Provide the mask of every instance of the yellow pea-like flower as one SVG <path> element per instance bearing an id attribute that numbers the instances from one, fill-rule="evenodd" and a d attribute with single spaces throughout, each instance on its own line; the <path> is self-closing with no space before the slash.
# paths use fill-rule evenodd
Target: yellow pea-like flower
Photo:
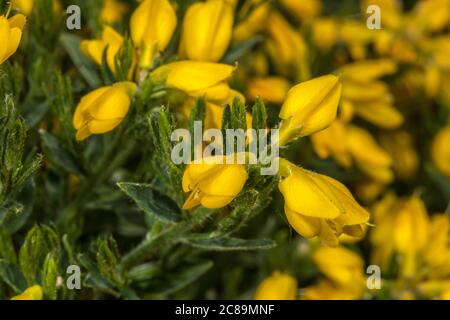
<path id="1" fill-rule="evenodd" d="M 275 77 L 256 78 L 250 81 L 248 88 L 248 94 L 254 101 L 256 98 L 260 98 L 267 102 L 278 104 L 283 103 L 289 90 L 291 86 L 289 81 L 282 77 L 277 77 L 273 76 Z"/>
<path id="2" fill-rule="evenodd" d="M 432 32 L 438 31 L 446 27 L 450 21 L 450 0 L 429 0 L 427 1 L 419 1 L 413 10 L 414 15 L 413 18 L 414 24 L 417 28 L 426 30 Z"/>
<path id="3" fill-rule="evenodd" d="M 344 123 L 340 120 L 336 120 L 326 129 L 322 131 L 316 133 L 311 136 L 311 141 L 312 139 L 314 149 L 320 158 L 324 159 L 332 157 L 342 166 L 346 168 L 351 167 L 352 163 L 352 159 L 349 150 L 347 142 L 347 131 Z M 340 143 L 336 143 L 337 140 Z"/>
<path id="4" fill-rule="evenodd" d="M 135 45 L 140 51 L 140 66 L 144 68 L 148 68 L 152 66 L 155 56 L 166 49 L 172 37 L 177 25 L 177 17 L 174 9 L 168 0 L 144 0 L 132 14 L 130 22 L 130 27 L 131 37 Z"/>
<path id="5" fill-rule="evenodd" d="M 303 21 L 304 20 L 312 19 L 320 14 L 322 9 L 322 2 L 319 0 L 304 0 L 300 1 L 296 0 L 280 0 L 281 4 L 288 10 L 294 14 L 297 18 Z"/>
<path id="6" fill-rule="evenodd" d="M 248 178 L 248 175 L 244 165 L 238 164 L 226 164 L 226 157 L 222 156 L 215 156 L 207 158 L 203 158 L 199 163 L 193 162 L 189 165 L 183 175 L 182 184 L 183 190 L 190 193 L 188 198 L 182 207 L 187 210 L 194 208 L 199 205 L 212 209 L 222 208 L 228 205 L 242 190 Z"/>
<path id="7" fill-rule="evenodd" d="M 339 78 L 333 75 L 327 75 L 298 84 L 290 89 L 280 112 L 280 118 L 283 119 L 280 130 L 280 145 L 284 145 L 290 141 L 298 137 L 303 137 L 322 130 L 329 126 L 336 119 L 337 110 L 341 95 L 342 87 Z"/>
<path id="8" fill-rule="evenodd" d="M 360 170 L 376 181 L 387 184 L 393 180 L 394 176 L 391 166 L 392 166 L 392 159 L 386 151 L 379 146 L 377 142 L 367 130 L 354 126 L 347 126 L 347 144 L 351 155 Z"/>
<path id="9" fill-rule="evenodd" d="M 368 221 L 369 217 L 369 213 L 358 204 L 348 189 L 342 184 L 336 180 L 326 176 L 322 175 L 297 167 L 286 160 L 280 158 L 280 168 L 281 176 L 286 177 L 280 181 L 279 188 L 285 199 L 285 213 L 290 225 L 301 235 L 306 238 L 313 238 L 318 236 L 325 245 L 336 247 L 339 243 L 339 237 L 343 234 L 347 234 L 353 237 L 361 237 L 364 233 L 362 225 Z"/>
<path id="10" fill-rule="evenodd" d="M 304 289 L 301 297 L 302 300 L 354 300 L 360 298 L 360 293 L 356 292 L 352 292 L 344 287 L 340 287 L 328 280 L 321 280 L 318 284 L 308 287 Z"/>
<path id="11" fill-rule="evenodd" d="M 180 61 L 161 66 L 152 72 L 153 78 L 160 81 L 165 81 L 166 85 L 184 92 L 193 97 L 197 97 L 206 95 L 207 99 L 216 100 L 222 100 L 228 97 L 230 89 L 226 81 L 232 74 L 236 67 L 230 65 L 206 62 L 186 61 Z"/>
<path id="12" fill-rule="evenodd" d="M 101 21 L 106 24 L 112 24 L 118 22 L 120 22 L 125 14 L 126 14 L 128 10 L 128 6 L 124 3 L 119 0 L 104 0 L 103 6 L 101 10 L 100 17 Z"/>
<path id="13" fill-rule="evenodd" d="M 183 30 L 180 49 L 181 55 L 191 60 L 217 62 L 222 58 L 229 46 L 232 37 L 234 17 L 234 11 L 232 5 L 225 0 L 208 0 L 210 1 L 196 3 L 189 7 L 184 18 L 183 25 Z"/>
<path id="14" fill-rule="evenodd" d="M 446 275 L 450 273 L 450 219 L 447 214 L 436 214 L 431 217 L 429 227 L 429 237 L 432 241 L 428 240 L 425 248 L 423 257 L 427 264 L 432 267 L 430 269 L 431 276 L 439 277 L 442 276 L 446 277 Z"/>
<path id="15" fill-rule="evenodd" d="M 364 285 L 364 263 L 362 258 L 354 252 L 346 248 L 342 247 L 333 248 L 327 247 L 321 247 L 313 254 L 313 259 L 322 273 L 335 283 L 341 287 L 350 289 L 352 288 L 361 290 Z"/>
<path id="16" fill-rule="evenodd" d="M 297 280 L 289 274 L 275 271 L 268 277 L 261 282 L 256 290 L 254 297 L 255 300 L 295 300 L 297 296 Z"/>
<path id="17" fill-rule="evenodd" d="M 103 30 L 101 39 L 91 40 L 83 40 L 80 45 L 81 51 L 88 57 L 97 64 L 101 66 L 104 52 L 106 49 L 106 61 L 109 68 L 115 75 L 116 69 L 115 59 L 121 48 L 124 42 L 124 38 L 114 29 L 109 26 L 105 26 Z"/>
<path id="18" fill-rule="evenodd" d="M 27 16 L 31 15 L 34 5 L 36 0 L 13 0 L 12 3 L 12 7 L 16 9 L 21 13 Z M 60 1 L 58 0 L 52 0 L 53 9 L 53 13 L 58 13 L 62 11 L 62 6 Z"/>
<path id="19" fill-rule="evenodd" d="M 127 114 L 131 103 L 131 97 L 135 94 L 137 87 L 133 82 L 120 82 L 110 86 L 103 87 L 93 91 L 82 98 L 75 111 L 73 122 L 74 127 L 77 131 L 76 136 L 77 141 L 82 141 L 94 134 L 102 134 L 111 131 L 120 124 Z"/>
<path id="20" fill-rule="evenodd" d="M 393 61 L 389 59 L 380 59 L 376 60 L 364 60 L 353 63 L 345 66 L 340 69 L 343 78 L 360 83 L 367 83 L 377 79 L 383 76 L 388 75 L 395 73 L 398 69 L 397 64 Z"/>
<path id="21" fill-rule="evenodd" d="M 338 32 L 338 26 L 336 21 L 332 18 L 322 18 L 313 20 L 312 25 L 313 36 L 314 42 L 320 49 L 325 51 L 328 50 L 335 45 L 338 40 L 339 35 Z"/>
<path id="22" fill-rule="evenodd" d="M 2 44 L 0 47 L 0 65 L 2 64 L 17 51 L 22 37 L 22 32 L 26 22 L 26 18 L 23 14 L 18 14 L 8 19 L 4 16 L 0 16 L 0 37 Z"/>
<path id="23" fill-rule="evenodd" d="M 434 163 L 438 170 L 448 177 L 450 177 L 450 123 L 438 133 L 435 137 L 433 141 L 431 149 L 431 153 L 432 159 Z"/>
<path id="24" fill-rule="evenodd" d="M 25 15 L 29 16 L 30 15 L 34 5 L 35 0 L 13 0 L 12 3 L 12 7 L 16 9 Z"/>
<path id="25" fill-rule="evenodd" d="M 12 298 L 10 299 L 13 300 L 42 300 L 43 298 L 43 290 L 41 286 L 37 285 L 36 285 L 27 289 L 22 293 L 19 295 Z"/>
<path id="26" fill-rule="evenodd" d="M 371 237 L 371 241 L 374 246 L 373 256 L 372 258 L 374 263 L 378 264 L 383 268 L 387 268 L 393 255 L 398 253 L 402 258 L 401 263 L 399 267 L 401 275 L 405 277 L 409 277 L 414 276 L 418 269 L 420 261 L 423 257 L 424 251 L 429 241 L 434 241 L 434 235 L 430 234 L 430 222 L 424 202 L 416 196 L 405 199 L 400 199 L 391 194 L 387 194 L 374 208 L 374 222 L 377 227 L 372 230 Z"/>
<path id="27" fill-rule="evenodd" d="M 268 1 L 260 0 L 254 0 L 246 3 L 250 4 L 254 4 L 255 8 L 250 12 L 246 18 L 235 27 L 233 34 L 233 40 L 237 42 L 241 42 L 250 38 L 256 34 L 264 30 L 266 21 L 270 12 L 270 5 Z"/>
<path id="28" fill-rule="evenodd" d="M 308 48 L 301 34 L 294 29 L 285 19 L 282 15 L 274 11 L 271 11 L 267 20 L 267 30 L 269 37 L 266 44 L 269 53 L 278 71 L 284 75 L 292 75 L 300 81 L 308 79 L 310 75 L 308 59 Z"/>

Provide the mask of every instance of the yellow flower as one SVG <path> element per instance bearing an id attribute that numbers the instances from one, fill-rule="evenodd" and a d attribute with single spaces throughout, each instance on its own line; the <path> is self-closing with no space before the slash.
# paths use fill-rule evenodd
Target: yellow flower
<path id="1" fill-rule="evenodd" d="M 406 180 L 412 179 L 415 175 L 419 164 L 419 157 L 413 142 L 412 136 L 406 131 L 396 131 L 382 134 L 380 137 L 380 144 L 389 154 L 393 160 L 393 167 L 399 179 Z"/>
<path id="2" fill-rule="evenodd" d="M 248 86 L 248 94 L 254 101 L 256 98 L 260 98 L 267 102 L 278 104 L 283 103 L 289 90 L 291 86 L 288 80 L 284 78 L 280 77 L 267 77 L 263 78 L 256 78 L 251 80 Z"/>
<path id="3" fill-rule="evenodd" d="M 391 194 L 387 194 L 374 208 L 374 222 L 377 228 L 373 228 L 371 236 L 371 241 L 374 246 L 372 259 L 374 263 L 379 265 L 385 271 L 389 266 L 390 260 L 395 253 L 399 254 L 401 258 L 400 271 L 401 276 L 406 278 L 414 276 L 418 270 L 418 262 L 426 247 L 429 235 L 429 218 L 424 204 L 422 200 L 416 196 L 406 199 L 399 199 Z"/>
<path id="4" fill-rule="evenodd" d="M 103 6 L 100 14 L 100 18 L 102 22 L 108 24 L 112 24 L 118 22 L 120 22 L 125 14 L 127 13 L 128 9 L 127 5 L 118 0 L 104 0 Z"/>
<path id="5" fill-rule="evenodd" d="M 266 43 L 268 51 L 278 71 L 282 74 L 286 76 L 292 75 L 297 79 L 301 81 L 308 79 L 309 77 L 308 48 L 301 34 L 295 30 L 289 24 L 282 15 L 272 10 L 269 15 L 267 22 L 267 31 L 269 35 L 269 38 Z"/>
<path id="6" fill-rule="evenodd" d="M 313 20 L 312 26 L 313 36 L 314 42 L 320 49 L 325 51 L 328 50 L 335 45 L 339 37 L 338 32 L 338 28 L 337 24 L 335 20 L 331 18 L 322 18 Z"/>
<path id="7" fill-rule="evenodd" d="M 428 98 L 433 98 L 437 96 L 439 92 L 441 85 L 441 73 L 437 65 L 430 65 L 425 67 L 425 92 Z"/>
<path id="8" fill-rule="evenodd" d="M 288 10 L 294 14 L 299 20 L 305 20 L 312 19 L 320 14 L 322 9 L 322 4 L 320 0 L 304 0 L 300 1 L 296 0 L 280 0 L 281 4 Z"/>
<path id="9" fill-rule="evenodd" d="M 22 32 L 26 22 L 26 16 L 18 14 L 8 19 L 4 16 L 0 16 L 0 38 L 2 42 L 0 49 L 0 65 L 2 64 L 10 57 L 15 53 L 19 46 L 22 36 Z"/>
<path id="10" fill-rule="evenodd" d="M 130 96 L 134 95 L 137 89 L 136 85 L 131 82 L 120 82 L 110 86 L 103 87 L 93 91 L 82 98 L 75 111 L 73 122 L 74 127 L 77 131 L 76 138 L 79 142 L 94 134 L 102 134 L 110 131 L 117 127 L 127 115 L 131 102 Z"/>
<path id="11" fill-rule="evenodd" d="M 390 60 L 384 59 L 379 60 L 366 60 L 347 65 L 341 68 L 343 88 L 342 99 L 342 111 L 341 118 L 346 121 L 350 121 L 354 113 L 369 122 L 386 129 L 392 129 L 400 126 L 404 120 L 402 114 L 392 106 L 392 98 L 387 85 L 376 79 L 386 75 L 394 73 L 397 69 L 396 63 Z"/>
<path id="12" fill-rule="evenodd" d="M 38 285 L 35 285 L 27 289 L 21 294 L 10 299 L 13 300 L 42 300 L 43 298 L 43 291 L 42 287 Z"/>
<path id="13" fill-rule="evenodd" d="M 280 118 L 283 119 L 280 130 L 280 145 L 283 145 L 296 138 L 306 136 L 324 129 L 330 125 L 336 117 L 337 109 L 341 95 L 341 84 L 338 77 L 331 75 L 327 75 L 298 84 L 289 90 L 286 100 L 283 105 L 280 112 Z"/>
<path id="14" fill-rule="evenodd" d="M 30 15 L 34 5 L 34 1 L 36 0 L 13 0 L 12 3 L 12 7 L 16 9 L 25 15 L 29 16 Z"/>
<path id="15" fill-rule="evenodd" d="M 448 177 L 450 177 L 450 123 L 438 133 L 435 137 L 433 141 L 431 149 L 431 153 L 432 159 L 434 163 L 438 170 Z"/>
<path id="16" fill-rule="evenodd" d="M 186 57 L 191 60 L 217 62 L 222 58 L 229 46 L 232 36 L 234 17 L 234 11 L 230 3 L 225 0 L 208 0 L 210 1 L 196 3 L 190 6 L 185 15 L 183 25 L 183 30 L 181 44 L 181 51 L 182 57 Z"/>
<path id="17" fill-rule="evenodd" d="M 321 280 L 318 284 L 305 288 L 301 298 L 305 300 L 354 300 L 360 298 L 360 294 L 357 292 L 351 292 L 346 288 L 342 288 L 334 284 L 330 281 L 326 280 Z"/>
<path id="18" fill-rule="evenodd" d="M 413 17 L 414 23 L 418 28 L 426 30 L 432 32 L 438 31 L 446 27 L 450 20 L 450 0 L 427 0 L 425 1 L 419 1 L 413 11 L 414 19 Z"/>
<path id="19" fill-rule="evenodd" d="M 429 238 L 425 247 L 423 258 L 429 268 L 429 276 L 432 278 L 444 278 L 450 276 L 450 219 L 448 214 L 436 214 L 431 217 L 429 228 Z"/>
<path id="20" fill-rule="evenodd" d="M 331 156 L 343 167 L 348 168 L 352 166 L 352 161 L 348 146 L 347 139 L 347 130 L 345 124 L 341 121 L 337 119 L 326 129 L 322 131 L 316 133 L 311 136 L 311 141 L 312 139 L 314 149 L 320 158 L 325 159 Z M 339 143 L 335 142 L 339 141 Z"/>
<path id="21" fill-rule="evenodd" d="M 229 65 L 205 62 L 185 61 L 180 61 L 164 65 L 153 71 L 152 75 L 156 80 L 165 81 L 167 86 L 180 90 L 193 97 L 206 96 L 207 99 L 216 100 L 225 100 L 229 95 L 230 89 L 226 81 L 232 74 L 236 67 Z"/>
<path id="22" fill-rule="evenodd" d="M 35 0 L 13 0 L 12 3 L 12 7 L 16 9 L 21 13 L 27 16 L 30 16 L 35 3 Z M 52 0 L 53 2 L 53 13 L 57 13 L 62 11 L 62 7 L 60 1 L 58 0 Z"/>
<path id="23" fill-rule="evenodd" d="M 336 247 L 339 243 L 339 236 L 343 234 L 347 234 L 358 238 L 364 234 L 362 225 L 368 221 L 369 217 L 369 213 L 359 205 L 345 186 L 332 178 L 299 168 L 293 165 L 286 160 L 280 158 L 280 165 L 281 175 L 285 178 L 279 183 L 279 188 L 285 199 L 285 212 L 290 225 L 301 235 L 306 238 L 312 238 L 318 236 L 325 245 Z"/>
<path id="24" fill-rule="evenodd" d="M 268 1 L 262 0 L 253 0 L 245 3 L 243 7 L 244 8 L 249 5 L 254 4 L 255 8 L 249 13 L 245 20 L 240 23 L 235 27 L 233 35 L 233 41 L 240 42 L 246 40 L 258 33 L 264 30 L 266 21 L 268 17 L 270 10 L 270 6 Z"/>
<path id="25" fill-rule="evenodd" d="M 336 284 L 344 288 L 360 289 L 364 284 L 364 263 L 361 257 L 353 251 L 343 247 L 332 248 L 328 247 L 321 247 L 313 254 L 313 259 L 320 271 Z"/>
<path id="26" fill-rule="evenodd" d="M 386 183 L 375 180 L 369 177 L 369 178 L 359 181 L 356 186 L 356 193 L 359 198 L 363 201 L 368 202 L 366 203 L 371 203 L 383 193 L 387 187 Z"/>
<path id="27" fill-rule="evenodd" d="M 372 30 L 368 29 L 365 23 L 363 23 L 351 20 L 346 20 L 340 25 L 339 31 L 340 39 L 349 46 L 350 52 L 353 59 L 358 60 L 366 58 L 366 46 L 370 44 L 374 40 L 377 35 L 377 30 Z"/>
<path id="28" fill-rule="evenodd" d="M 133 13 L 130 22 L 130 30 L 132 39 L 134 43 L 140 50 L 140 65 L 144 68 L 149 68 L 153 63 L 155 56 L 159 53 L 165 50 L 169 43 L 175 30 L 177 23 L 177 17 L 173 7 L 168 0 L 144 0 Z"/>
<path id="29" fill-rule="evenodd" d="M 390 183 L 393 179 L 393 173 L 391 168 L 392 160 L 388 153 L 380 147 L 370 133 L 364 129 L 354 126 L 347 126 L 347 142 L 349 151 L 360 170 L 376 181 L 384 183 Z"/>
<path id="30" fill-rule="evenodd" d="M 394 73 L 398 70 L 397 65 L 394 61 L 387 59 L 381 59 L 377 60 L 366 60 L 360 61 L 344 66 L 339 70 L 343 73 L 343 77 L 347 78 L 350 80 L 360 83 L 367 83 L 386 75 L 389 75 Z"/>
<path id="31" fill-rule="evenodd" d="M 295 300 L 297 295 L 297 282 L 295 278 L 286 273 L 275 271 L 272 275 L 263 280 L 258 287 L 255 293 L 254 300 Z"/>
<path id="32" fill-rule="evenodd" d="M 213 156 L 215 157 L 204 158 L 198 163 L 192 162 L 187 168 L 183 176 L 182 185 L 184 192 L 190 192 L 188 199 L 184 203 L 183 208 L 187 210 L 191 209 L 201 204 L 206 208 L 215 209 L 224 207 L 231 203 L 236 196 L 241 192 L 248 178 L 248 175 L 244 165 L 236 164 L 226 164 L 226 156 Z"/>
<path id="33" fill-rule="evenodd" d="M 440 36 L 435 38 L 434 37 L 432 43 L 428 44 L 429 48 L 425 48 L 430 51 L 430 55 L 432 56 L 436 66 L 447 71 L 450 71 L 450 62 L 448 58 L 450 54 L 450 38 L 449 34 L 444 36 Z"/>
<path id="34" fill-rule="evenodd" d="M 116 74 L 116 66 L 115 59 L 121 48 L 125 39 L 119 33 L 109 26 L 105 26 L 103 30 L 101 39 L 91 40 L 83 40 L 80 45 L 81 51 L 88 57 L 98 65 L 101 66 L 104 52 L 106 49 L 106 61 L 109 68 L 113 74 Z"/>

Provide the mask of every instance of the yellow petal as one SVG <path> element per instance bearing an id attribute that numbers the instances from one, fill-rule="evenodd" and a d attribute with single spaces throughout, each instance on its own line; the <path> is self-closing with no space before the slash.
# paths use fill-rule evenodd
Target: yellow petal
<path id="1" fill-rule="evenodd" d="M 174 88 L 187 92 L 197 92 L 201 90 L 205 90 L 221 83 L 230 77 L 236 67 L 228 65 L 204 62 L 184 61 L 179 61 L 165 65 L 155 70 L 152 74 L 154 78 L 161 81 L 165 80 L 167 85 Z"/>
<path id="2" fill-rule="evenodd" d="M 37 285 L 36 285 L 27 289 L 21 294 L 12 298 L 11 300 L 42 300 L 43 298 L 43 291 L 41 286 Z"/>
<path id="3" fill-rule="evenodd" d="M 133 13 L 130 20 L 130 29 L 131 37 L 135 45 L 141 49 L 141 54 L 145 55 L 144 59 L 141 58 L 141 62 L 144 63 L 143 67 L 150 67 L 152 63 L 152 57 L 158 52 L 165 50 L 171 39 L 177 24 L 177 17 L 173 7 L 168 0 L 144 0 Z"/>
<path id="4" fill-rule="evenodd" d="M 297 293 L 297 283 L 296 279 L 289 275 L 285 273 L 278 272 L 274 272 L 271 276 L 265 279 L 261 283 L 258 287 L 255 294 L 254 299 L 257 300 L 295 300 Z"/>
<path id="5" fill-rule="evenodd" d="M 234 16 L 233 8 L 226 0 L 212 0 L 211 1 L 196 3 L 190 6 L 185 15 L 183 26 L 183 44 L 189 44 L 183 47 L 189 60 L 217 62 L 222 58 L 228 47 L 231 39 Z"/>
<path id="6" fill-rule="evenodd" d="M 305 216 L 332 219 L 338 217 L 341 213 L 338 201 L 334 194 L 330 191 L 329 186 L 324 184 L 322 180 L 316 178 L 316 174 L 311 173 L 305 170 L 298 168 L 288 177 L 282 180 L 279 185 L 279 188 L 284 197 L 286 205 L 289 209 L 297 213 Z"/>
<path id="7" fill-rule="evenodd" d="M 312 238 L 319 235 L 321 227 L 321 222 L 319 218 L 310 217 L 304 216 L 293 211 L 289 207 L 285 206 L 285 213 L 289 223 L 295 231 L 305 238 Z"/>
<path id="8" fill-rule="evenodd" d="M 305 136 L 324 129 L 335 119 L 341 94 L 341 84 L 338 78 L 332 75 L 327 75 L 301 83 L 289 90 L 285 101 L 280 112 L 280 118 L 286 120 L 290 120 L 287 127 L 281 129 L 280 136 L 284 135 L 283 130 L 288 132 L 300 128 L 298 136 Z"/>
<path id="9" fill-rule="evenodd" d="M 11 29 L 15 28 L 19 28 L 22 32 L 24 28 L 26 23 L 26 16 L 25 16 L 21 14 L 17 14 L 12 17 L 8 19 L 9 23 Z"/>

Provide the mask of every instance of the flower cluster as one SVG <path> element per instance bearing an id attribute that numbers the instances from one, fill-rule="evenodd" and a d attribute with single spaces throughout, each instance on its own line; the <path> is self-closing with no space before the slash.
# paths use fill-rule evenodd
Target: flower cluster
<path id="1" fill-rule="evenodd" d="M 80 20 L 81 30 L 67 30 L 63 16 L 68 0 L 16 0 L 6 3 L 0 0 L 0 164 L 0 288 L 7 287 L 0 297 L 24 300 L 94 298 L 204 298 L 307 299 L 450 298 L 450 261 L 450 90 L 446 84 L 450 78 L 450 0 L 418 0 L 412 5 L 395 0 L 360 0 L 358 6 L 342 6 L 338 1 L 298 0 L 130 0 L 72 1 L 84 15 L 69 17 Z M 192 134 L 198 126 L 221 133 L 242 133 L 242 141 L 205 135 L 200 142 L 189 135 L 189 155 L 210 154 L 182 165 L 173 161 L 176 128 Z M 65 269 L 75 265 L 83 270 L 83 279 L 73 281 L 82 289 L 73 292 Z M 268 176 L 260 172 L 267 162 L 276 162 L 279 170 Z M 372 287 L 367 269 L 379 271 Z M 225 252 L 225 259 L 209 251 Z M 258 130 L 259 137 L 244 134 Z M 191 284 L 196 290 L 180 290 Z M 368 6 L 379 10 L 368 14 Z M 261 135 L 270 143 L 262 145 Z"/>

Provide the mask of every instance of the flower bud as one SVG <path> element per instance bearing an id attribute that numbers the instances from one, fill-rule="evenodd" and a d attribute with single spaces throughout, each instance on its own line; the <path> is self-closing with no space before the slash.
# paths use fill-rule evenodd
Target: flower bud
<path id="1" fill-rule="evenodd" d="M 209 61 L 214 62 L 218 61 L 222 58 L 229 46 L 231 40 L 233 28 L 234 16 L 232 5 L 225 0 L 211 0 L 209 1 L 196 3 L 189 7 L 184 18 L 181 45 L 181 55 L 191 60 L 200 61 Z"/>
<path id="2" fill-rule="evenodd" d="M 256 34 L 264 30 L 266 21 L 270 11 L 270 2 L 263 0 L 254 0 L 247 2 L 254 5 L 254 9 L 246 16 L 244 20 L 237 25 L 234 30 L 233 36 L 233 40 L 237 42 L 241 42 L 247 40 Z M 245 12 L 247 10 L 240 10 Z"/>
<path id="3" fill-rule="evenodd" d="M 240 164 L 226 164 L 226 156 L 215 156 L 202 159 L 199 163 L 193 162 L 188 166 L 183 176 L 182 185 L 184 192 L 190 192 L 188 199 L 184 203 L 183 208 L 187 210 L 191 209 L 201 204 L 206 208 L 215 209 L 227 206 L 242 190 L 248 178 L 245 166 Z"/>
<path id="4" fill-rule="evenodd" d="M 394 176 L 391 166 L 392 166 L 392 160 L 388 153 L 378 145 L 377 141 L 372 136 L 369 132 L 364 129 L 354 126 L 347 126 L 347 144 L 351 155 L 360 170 L 376 181 L 384 183 L 389 183 L 393 180 Z"/>
<path id="5" fill-rule="evenodd" d="M 280 111 L 280 118 L 283 119 L 280 130 L 280 145 L 284 145 L 294 139 L 312 134 L 326 128 L 335 120 L 338 106 L 341 95 L 341 84 L 338 77 L 331 75 L 327 75 L 298 84 L 289 90 L 287 97 Z"/>
<path id="6" fill-rule="evenodd" d="M 369 213 L 358 204 L 350 192 L 343 184 L 329 177 L 305 170 L 294 165 L 283 159 L 280 159 L 281 176 L 286 177 L 279 183 L 279 188 L 285 199 L 285 210 L 286 216 L 291 226 L 301 235 L 306 238 L 313 238 L 317 236 L 321 239 L 324 244 L 335 247 L 339 244 L 339 237 L 343 234 L 347 234 L 354 237 L 361 237 L 364 233 L 362 225 L 368 221 L 369 217 Z"/>
<path id="7" fill-rule="evenodd" d="M 254 298 L 256 300 L 295 300 L 297 295 L 297 280 L 288 274 L 275 271 L 268 277 L 261 282 L 256 291 Z"/>
<path id="8" fill-rule="evenodd" d="M 42 300 L 43 298 L 43 291 L 42 287 L 38 285 L 33 285 L 35 286 L 30 287 L 24 291 L 24 292 L 19 295 L 12 298 L 10 299 L 13 300 Z"/>
<path id="9" fill-rule="evenodd" d="M 103 23 L 110 24 L 116 23 L 121 21 L 123 17 L 126 13 L 128 9 L 127 5 L 118 0 L 105 0 L 100 14 L 100 18 Z"/>
<path id="10" fill-rule="evenodd" d="M 144 0 L 133 13 L 130 22 L 130 30 L 132 39 L 135 45 L 140 51 L 140 67 L 147 68 L 151 67 L 155 56 L 160 52 L 165 50 L 171 39 L 177 24 L 177 17 L 174 9 L 168 0 Z"/>
<path id="11" fill-rule="evenodd" d="M 319 0 L 304 0 L 300 1 L 296 0 L 280 0 L 281 4 L 290 12 L 294 14 L 299 20 L 306 20 L 314 18 L 320 14 L 322 9 L 322 2 Z"/>
<path id="12" fill-rule="evenodd" d="M 213 100 L 222 100 L 228 97 L 230 89 L 225 82 L 232 74 L 236 67 L 230 65 L 204 62 L 185 61 L 181 61 L 164 65 L 155 70 L 152 75 L 155 80 L 161 81 L 165 81 L 166 85 L 184 92 L 191 96 L 196 97 L 202 96 L 206 94 L 207 98 Z"/>
<path id="13" fill-rule="evenodd" d="M 34 7 L 36 0 L 12 0 L 12 7 L 16 9 L 21 13 L 27 16 L 30 16 Z M 52 0 L 52 6 L 53 12 L 54 14 L 59 13 L 62 11 L 62 6 L 60 0 Z"/>
<path id="14" fill-rule="evenodd" d="M 341 287 L 357 289 L 361 290 L 365 283 L 363 274 L 364 262 L 360 256 L 354 252 L 344 247 L 331 248 L 329 247 L 321 247 L 313 254 L 313 259 L 322 273 L 326 275 L 330 279 Z"/>
<path id="15" fill-rule="evenodd" d="M 77 131 L 76 136 L 77 141 L 82 141 L 94 134 L 102 134 L 111 131 L 120 124 L 127 114 L 131 103 L 130 96 L 134 95 L 137 89 L 136 85 L 131 82 L 120 82 L 113 85 L 100 88 L 88 94 L 82 98 L 75 111 L 73 122 L 74 127 Z"/>
<path id="16" fill-rule="evenodd" d="M 2 44 L 0 47 L 0 65 L 2 64 L 10 57 L 15 53 L 19 46 L 21 39 L 22 35 L 22 31 L 25 25 L 26 21 L 26 17 L 22 14 L 18 14 L 8 19 L 4 16 L 0 16 L 0 37 Z"/>
<path id="17" fill-rule="evenodd" d="M 110 26 L 105 26 L 103 30 L 101 39 L 91 40 L 85 40 L 81 41 L 80 47 L 82 52 L 93 61 L 98 65 L 101 66 L 103 62 L 102 60 L 105 49 L 106 49 L 106 61 L 109 68 L 113 74 L 116 74 L 116 68 L 115 59 L 121 48 L 123 44 L 124 40 L 122 36 Z"/>
<path id="18" fill-rule="evenodd" d="M 437 134 L 433 141 L 432 145 L 431 152 L 432 159 L 438 170 L 448 177 L 450 177 L 450 124 L 449 124 Z"/>
<path id="19" fill-rule="evenodd" d="M 267 26 L 267 30 L 269 37 L 267 41 L 267 49 L 278 71 L 283 75 L 288 76 L 292 76 L 302 81 L 308 79 L 310 75 L 308 59 L 308 48 L 301 34 L 294 29 L 285 19 L 282 15 L 272 11 L 268 17 Z"/>

